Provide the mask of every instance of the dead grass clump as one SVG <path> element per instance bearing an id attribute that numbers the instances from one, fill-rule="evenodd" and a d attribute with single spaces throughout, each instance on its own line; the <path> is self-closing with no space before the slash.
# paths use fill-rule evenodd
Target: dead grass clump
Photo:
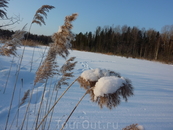
<path id="1" fill-rule="evenodd" d="M 90 94 L 91 100 L 92 101 L 97 103 L 100 107 L 100 108 L 104 108 L 102 107 L 105 106 L 110 109 L 119 105 L 121 101 L 121 98 L 125 99 L 126 103 L 128 99 L 128 97 L 129 97 L 133 95 L 133 88 L 131 83 L 130 80 L 126 79 L 124 80 L 126 80 L 126 84 L 123 83 L 123 86 L 120 86 L 120 87 L 116 92 L 107 94 L 104 94 L 104 96 L 99 96 L 97 97 L 94 93 L 94 87 L 87 92 Z"/>
<path id="2" fill-rule="evenodd" d="M 41 43 L 36 41 L 30 40 L 22 40 L 22 44 L 25 46 L 29 46 L 33 47 L 36 46 L 41 45 Z"/>
<path id="3" fill-rule="evenodd" d="M 96 70 L 87 70 L 82 73 L 77 80 L 80 85 L 80 87 L 84 88 L 90 96 L 92 101 L 97 103 L 101 108 L 104 106 L 109 107 L 107 108 L 111 109 L 114 107 L 115 107 L 120 104 L 121 100 L 121 98 L 125 99 L 125 101 L 127 101 L 129 97 L 133 95 L 133 88 L 130 80 L 128 79 L 123 78 L 120 74 L 113 71 L 102 69 L 104 70 L 98 69 L 94 69 Z M 116 90 L 114 93 L 104 93 L 100 95 L 94 94 L 94 92 L 99 93 L 103 93 L 101 92 L 107 89 L 108 89 L 109 91 L 110 87 Z M 112 81 L 119 82 L 117 81 L 122 81 L 122 84 L 119 84 L 122 86 L 111 84 L 110 84 Z M 109 80 L 109 82 L 107 82 L 111 85 L 107 86 L 107 84 L 103 84 L 105 80 Z M 112 77 L 117 77 L 115 78 L 111 78 Z M 110 78 L 108 78 L 109 76 Z M 117 87 L 117 91 L 116 89 Z M 106 88 L 107 87 L 109 88 Z"/>
<path id="4" fill-rule="evenodd" d="M 144 130 L 144 128 L 143 127 L 138 125 L 139 124 L 134 124 L 127 126 L 121 130 Z"/>
<path id="5" fill-rule="evenodd" d="M 80 76 L 77 80 L 80 85 L 80 87 L 85 88 L 83 89 L 87 90 L 91 88 L 94 87 L 97 81 L 87 81 Z"/>

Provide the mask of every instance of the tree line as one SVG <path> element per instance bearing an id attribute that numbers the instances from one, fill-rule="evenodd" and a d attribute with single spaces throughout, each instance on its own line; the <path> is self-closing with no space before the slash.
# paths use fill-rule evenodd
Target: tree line
<path id="1" fill-rule="evenodd" d="M 92 32 L 80 33 L 76 35 L 76 40 L 73 44 L 73 48 L 77 49 L 78 50 L 82 50 L 94 52 L 104 53 L 123 56 L 137 58 L 142 58 L 150 60 L 155 60 L 167 62 L 173 62 L 173 26 L 168 26 L 168 25 L 163 27 L 161 33 L 152 29 L 147 30 L 144 28 L 140 29 L 137 27 L 130 27 L 126 25 L 122 26 L 118 26 L 114 27 L 106 26 L 102 28 L 101 26 L 97 27 L 95 32 L 93 34 Z"/>
<path id="2" fill-rule="evenodd" d="M 51 37 L 49 36 L 41 35 L 33 34 L 29 33 L 28 38 L 27 38 L 27 33 L 26 35 L 25 33 L 25 39 L 30 40 L 32 40 L 34 43 L 34 41 L 38 42 L 43 45 L 48 45 L 51 41 L 52 43 Z M 14 31 L 12 30 L 6 30 L 0 29 L 0 38 L 3 39 L 8 39 L 6 40 L 11 39 L 11 37 L 14 33 Z"/>
<path id="3" fill-rule="evenodd" d="M 137 27 L 130 27 L 126 25 L 122 26 L 118 26 L 114 27 L 114 26 L 97 27 L 94 33 L 90 32 L 82 33 L 76 34 L 76 40 L 72 42 L 73 46 L 73 49 L 95 52 L 110 54 L 123 56 L 127 57 L 140 58 L 144 59 L 161 61 L 166 62 L 168 63 L 173 62 L 173 25 L 167 25 L 163 27 L 161 32 L 155 31 L 154 29 L 150 29 L 146 30 L 145 28 L 140 29 Z M 39 35 L 33 34 L 29 34 L 28 39 L 30 40 L 39 42 L 44 45 L 47 45 L 52 42 L 52 41 L 50 36 Z M 7 39 L 9 39 L 14 32 L 15 31 L 8 30 L 4 30 L 0 29 L 0 38 Z"/>

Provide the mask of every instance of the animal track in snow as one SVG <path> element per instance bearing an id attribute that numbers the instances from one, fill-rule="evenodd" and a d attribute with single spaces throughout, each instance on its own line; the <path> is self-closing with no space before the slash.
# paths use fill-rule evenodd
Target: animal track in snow
<path id="1" fill-rule="evenodd" d="M 79 73 L 82 73 L 83 71 L 93 69 L 87 64 L 89 63 L 85 61 L 83 62 L 78 62 L 81 64 L 82 68 L 78 69 Z"/>

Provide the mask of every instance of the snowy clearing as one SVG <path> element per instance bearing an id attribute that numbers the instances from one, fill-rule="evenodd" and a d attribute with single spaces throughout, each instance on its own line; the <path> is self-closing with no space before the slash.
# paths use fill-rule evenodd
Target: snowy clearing
<path id="1" fill-rule="evenodd" d="M 132 82 L 134 89 L 134 95 L 128 99 L 128 102 L 122 101 L 119 106 L 111 110 L 105 107 L 101 110 L 97 104 L 91 102 L 88 94 L 79 105 L 71 117 L 66 126 L 66 130 L 74 129 L 85 130 L 83 129 L 94 130 L 114 130 L 112 129 L 120 130 L 129 125 L 138 123 L 138 124 L 143 126 L 147 130 L 173 130 L 173 65 L 164 64 L 157 62 L 114 56 L 78 51 L 71 51 L 70 57 L 75 56 L 78 63 L 77 64 L 74 70 L 75 77 L 69 80 L 69 83 L 71 83 L 86 70 L 90 70 L 98 68 L 110 70 L 120 73 L 122 77 L 129 78 Z M 35 49 L 34 60 L 31 73 L 30 70 L 31 60 L 33 48 L 27 46 L 26 49 L 19 76 L 13 102 L 8 125 L 8 129 L 15 130 L 19 129 L 23 118 L 27 104 L 27 100 L 19 109 L 19 119 L 17 123 L 16 114 L 18 110 L 19 99 L 21 99 L 26 91 L 32 88 L 35 76 L 35 73 L 39 65 L 45 47 L 39 47 Z M 16 58 L 10 57 L 0 56 L 0 125 L 0 129 L 4 129 L 9 107 L 15 80 L 16 80 L 16 72 L 18 65 L 18 58 Z M 50 130 L 59 130 L 73 108 L 86 91 L 76 82 L 68 91 L 56 106 L 54 110 L 54 114 L 52 120 Z M 36 111 L 39 106 L 44 86 L 44 83 L 38 83 L 35 88 L 29 111 L 28 125 L 28 129 L 33 129 L 33 122 L 36 116 Z M 46 88 L 43 105 L 46 105 L 47 100 L 53 89 L 53 85 Z M 58 57 L 58 65 L 62 65 L 65 61 L 60 57 Z M 62 86 L 58 93 L 58 97 L 66 88 L 66 86 Z M 12 65 L 8 83 L 6 83 L 10 68 L 11 62 Z M 48 82 L 55 83 L 57 80 L 57 76 Z M 18 52 L 19 56 L 22 52 L 22 48 L 19 48 Z M 23 86 L 21 85 L 23 80 Z M 4 91 L 6 85 L 6 91 Z"/>

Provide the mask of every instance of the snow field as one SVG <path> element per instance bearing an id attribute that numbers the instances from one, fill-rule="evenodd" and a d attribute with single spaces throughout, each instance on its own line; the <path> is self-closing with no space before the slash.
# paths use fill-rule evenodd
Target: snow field
<path id="1" fill-rule="evenodd" d="M 107 130 L 114 129 L 120 130 L 126 126 L 137 123 L 142 126 L 147 130 L 151 130 L 155 129 L 160 130 L 173 130 L 173 79 L 173 66 L 156 62 L 149 61 L 115 56 L 111 56 L 100 54 L 78 51 L 71 51 L 70 57 L 75 56 L 78 62 L 74 70 L 75 77 L 68 81 L 71 83 L 86 70 L 90 70 L 98 68 L 115 71 L 121 74 L 123 78 L 128 78 L 131 80 L 134 87 L 134 96 L 129 98 L 127 103 L 123 100 L 120 105 L 114 109 L 110 110 L 106 108 L 100 109 L 97 104 L 90 101 L 89 95 L 87 95 L 80 104 L 72 116 L 67 124 L 66 129 L 78 129 L 82 130 L 86 129 L 90 130 L 99 129 Z M 33 48 L 27 47 L 25 53 L 20 74 L 19 75 L 18 81 L 10 116 L 8 129 L 13 121 L 12 130 L 17 130 L 16 124 L 16 120 L 13 122 L 15 116 L 18 109 L 19 97 L 22 98 L 25 92 L 33 87 L 33 82 L 35 77 L 35 73 L 39 65 L 45 47 L 36 48 L 33 65 L 33 70 L 29 73 L 31 62 L 30 64 Z M 4 57 L 0 56 L 0 125 L 0 129 L 4 128 L 11 98 L 13 88 L 16 77 L 15 76 L 18 65 L 18 60 L 16 57 L 13 62 L 11 57 Z M 76 82 L 69 90 L 56 106 L 54 112 L 50 129 L 59 129 L 75 105 L 85 92 L 86 91 L 78 86 L 80 85 Z M 36 116 L 36 111 L 39 106 L 44 86 L 44 83 L 39 83 L 35 87 L 29 113 L 28 126 L 29 124 L 31 130 Z M 52 93 L 53 85 L 46 88 L 45 96 L 43 105 L 45 106 L 44 109 L 46 109 L 46 103 Z M 27 100 L 19 109 L 19 123 L 22 121 L 27 104 Z M 5 94 L 3 92 L 11 63 L 13 63 Z M 65 62 L 62 58 L 58 57 L 58 65 L 61 65 Z M 58 92 L 58 97 L 67 87 L 63 86 Z M 23 49 L 19 47 L 18 54 L 20 55 Z M 57 77 L 52 79 L 52 83 L 56 82 Z M 21 86 L 21 79 L 23 79 L 23 87 Z M 55 99 L 55 95 L 51 98 Z"/>

